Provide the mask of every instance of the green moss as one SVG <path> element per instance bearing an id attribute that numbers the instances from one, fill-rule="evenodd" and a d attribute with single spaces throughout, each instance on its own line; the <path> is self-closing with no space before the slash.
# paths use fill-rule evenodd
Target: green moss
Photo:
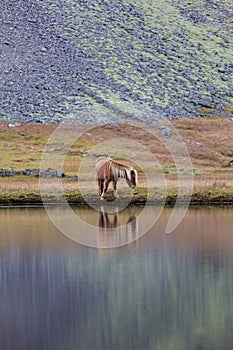
<path id="1" fill-rule="evenodd" d="M 0 192 L 0 206 L 6 206 L 13 205 L 11 206 L 18 205 L 31 205 L 42 204 L 41 198 L 39 194 L 40 193 L 31 193 L 29 192 L 27 193 L 19 191 L 20 192 L 7 193 L 1 194 Z"/>
<path id="2" fill-rule="evenodd" d="M 80 93 L 80 104 L 72 105 L 69 95 L 62 106 L 68 111 L 71 107 L 77 111 L 84 107 L 93 106 L 96 112 L 97 123 L 111 105 L 123 107 L 127 100 L 128 108 L 133 105 L 132 115 L 139 105 L 143 108 L 154 111 L 154 107 L 165 108 L 169 105 L 181 110 L 181 105 L 186 105 L 192 110 L 193 106 L 190 100 L 198 101 L 203 98 L 208 98 L 211 102 L 213 91 L 215 96 L 221 96 L 225 103 L 233 104 L 228 83 L 232 81 L 229 75 L 227 81 L 223 80 L 218 68 L 232 62 L 232 53 L 231 44 L 227 45 L 232 14 L 227 0 L 221 1 L 219 12 L 214 8 L 207 7 L 204 1 L 192 1 L 188 2 L 178 0 L 158 1 L 137 0 L 117 2 L 111 12 L 107 2 L 97 1 L 93 3 L 84 3 L 71 0 L 54 1 L 46 0 L 43 5 L 48 7 L 54 20 L 54 30 L 71 42 L 73 47 L 84 54 L 87 58 L 87 65 L 90 60 L 109 80 L 111 84 L 96 84 L 90 79 L 84 82 L 98 96 L 110 104 L 107 108 L 93 98 Z M 183 14 L 183 10 L 190 10 L 207 18 L 206 22 L 195 23 Z M 221 10 L 224 10 L 224 17 L 226 21 L 222 26 Z M 122 95 L 119 91 L 123 86 L 128 91 Z M 72 76 L 66 76 L 67 81 L 72 81 Z M 133 6 L 135 11 L 128 11 Z"/>
<path id="3" fill-rule="evenodd" d="M 149 194 L 147 188 L 137 188 L 134 192 L 133 196 L 131 200 L 131 204 L 138 205 L 146 204 L 147 200 L 151 204 L 160 204 L 165 201 L 165 206 L 173 207 L 176 203 L 178 192 L 176 188 L 168 188 L 165 199 L 156 189 Z M 190 205 L 207 205 L 211 204 L 216 205 L 226 205 L 233 204 L 233 190 L 212 190 L 210 191 L 200 190 L 192 193 Z M 10 193 L 0 194 L 0 206 L 15 205 L 28 205 L 43 204 L 39 193 L 18 191 Z M 65 195 L 67 200 L 70 204 L 87 205 L 85 199 L 86 199 L 88 203 L 99 203 L 99 197 L 91 192 L 84 199 L 79 191 L 66 191 Z M 43 198 L 45 203 L 53 203 L 60 202 L 52 195 L 48 195 L 47 198 Z M 106 200 L 110 201 L 114 200 L 112 191 L 110 191 L 107 196 Z M 179 202 L 187 203 L 188 198 L 184 196 L 183 198 L 179 198 Z M 122 201 L 129 199 L 123 196 Z"/>

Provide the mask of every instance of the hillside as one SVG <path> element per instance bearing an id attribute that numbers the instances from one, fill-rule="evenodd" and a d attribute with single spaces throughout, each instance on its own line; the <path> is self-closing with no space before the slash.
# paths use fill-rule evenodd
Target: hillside
<path id="1" fill-rule="evenodd" d="M 111 123 L 118 122 L 124 117 L 151 123 L 161 117 L 170 118 L 180 116 L 192 118 L 205 112 L 209 116 L 217 115 L 232 117 L 233 103 L 233 5 L 231 0 L 197 1 L 171 0 L 163 1 L 115 0 L 106 1 L 72 0 L 36 0 L 22 1 L 11 0 L 0 3 L 0 57 L 1 61 L 0 82 L 0 120 L 23 119 L 27 121 L 48 122 L 61 122 L 72 119 L 84 123 L 94 122 L 103 123 Z"/>

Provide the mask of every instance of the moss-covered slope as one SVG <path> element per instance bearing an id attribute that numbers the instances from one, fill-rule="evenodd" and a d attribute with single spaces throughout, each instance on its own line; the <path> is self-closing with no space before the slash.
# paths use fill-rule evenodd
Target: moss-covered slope
<path id="1" fill-rule="evenodd" d="M 2 40 L 0 44 L 2 68 L 0 75 L 1 81 L 1 104 L 0 111 L 3 118 L 20 118 L 44 121 L 62 121 L 69 118 L 74 118 L 80 122 L 116 122 L 123 116 L 150 122 L 160 117 L 183 116 L 194 117 L 203 107 L 214 108 L 211 112 L 225 116 L 226 112 L 225 106 L 233 104 L 233 26 L 232 22 L 233 6 L 230 0 L 214 1 L 187 1 L 183 0 L 151 1 L 126 0 L 122 1 L 53 0 L 20 2 L 11 0 L 1 5 L 0 22 L 0 29 Z"/>

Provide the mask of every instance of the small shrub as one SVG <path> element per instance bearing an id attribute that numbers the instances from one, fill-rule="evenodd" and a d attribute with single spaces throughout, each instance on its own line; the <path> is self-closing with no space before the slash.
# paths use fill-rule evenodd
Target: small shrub
<path id="1" fill-rule="evenodd" d="M 232 160 L 232 158 L 226 157 L 221 157 L 219 160 L 221 166 L 225 168 L 226 167 L 230 167 L 230 164 Z"/>

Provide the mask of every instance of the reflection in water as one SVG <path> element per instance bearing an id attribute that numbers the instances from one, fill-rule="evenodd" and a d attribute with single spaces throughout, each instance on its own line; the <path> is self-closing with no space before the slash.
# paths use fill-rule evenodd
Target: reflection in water
<path id="1" fill-rule="evenodd" d="M 119 246 L 123 244 L 121 243 L 128 242 L 132 242 L 139 237 L 138 232 L 138 218 L 131 213 L 130 209 L 124 209 L 123 211 L 124 215 L 123 219 L 119 217 L 118 209 L 116 207 L 113 213 L 109 213 L 104 206 L 101 206 L 99 213 L 99 217 L 98 226 L 99 226 L 98 239 L 99 246 Z"/>
<path id="2" fill-rule="evenodd" d="M 112 216 L 112 211 L 117 209 L 110 205 L 105 205 L 102 209 L 96 210 L 77 207 L 71 209 L 67 207 L 58 206 L 46 208 L 46 213 L 49 215 L 50 219 L 60 231 L 67 237 L 73 241 L 89 247 L 108 248 L 118 247 L 124 245 L 126 245 L 137 239 L 147 232 L 147 228 L 152 226 L 161 209 L 153 210 L 153 215 L 150 220 L 146 220 L 147 225 L 145 225 L 144 215 L 140 215 L 143 211 L 143 207 L 130 207 L 116 212 L 118 225 L 109 229 L 99 227 L 99 211 L 103 212 L 102 219 L 110 222 L 115 219 Z M 135 217 L 135 219 L 129 224 L 129 217 Z M 136 228 L 139 226 L 140 229 Z"/>
<path id="3" fill-rule="evenodd" d="M 213 209 L 189 210 L 183 222 L 172 235 L 164 235 L 164 229 L 171 211 L 165 210 L 158 224 L 149 233 L 130 245 L 108 250 L 83 247 L 73 242 L 58 232 L 50 222 L 43 209 L 0 209 L 0 348 L 6 350 L 93 350 L 132 350 L 207 350 L 232 349 L 233 336 L 233 242 L 232 221 L 233 209 Z M 145 221 L 148 215 L 153 215 L 153 208 L 148 208 L 145 213 Z M 114 215 L 108 215 L 108 222 L 114 227 Z M 121 221 L 119 212 L 117 220 Z M 107 220 L 105 215 L 101 220 Z"/>

